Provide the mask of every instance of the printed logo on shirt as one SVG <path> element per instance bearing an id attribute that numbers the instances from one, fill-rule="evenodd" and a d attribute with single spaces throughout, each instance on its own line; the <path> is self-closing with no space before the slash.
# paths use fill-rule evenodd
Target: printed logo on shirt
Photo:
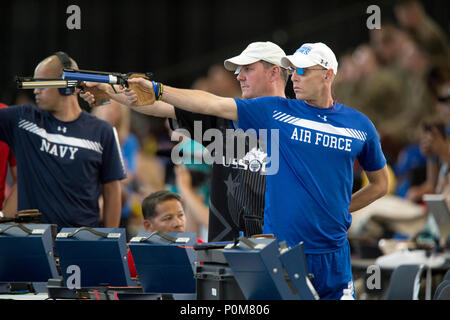
<path id="1" fill-rule="evenodd" d="M 75 147 L 70 147 L 62 145 L 54 144 L 53 144 L 49 142 L 42 138 L 42 142 L 40 150 L 53 155 L 55 156 L 59 156 L 61 158 L 65 158 L 66 154 L 71 160 L 75 159 L 75 155 L 76 153 L 79 149 Z"/>
<path id="2" fill-rule="evenodd" d="M 233 166 L 233 168 L 247 170 L 254 172 L 259 172 L 264 175 L 272 175 L 277 173 L 279 168 L 279 153 L 278 147 L 272 147 L 270 155 L 255 147 L 248 151 L 249 146 L 265 146 L 269 145 L 268 139 L 270 135 L 270 144 L 273 146 L 279 146 L 279 133 L 278 129 L 266 130 L 268 129 L 261 129 L 257 131 L 253 129 L 249 129 L 244 132 L 242 129 L 226 129 L 225 134 L 220 130 L 216 128 L 212 128 L 202 131 L 202 121 L 194 121 L 193 139 L 207 146 L 202 152 L 202 156 L 194 158 L 194 164 L 221 164 L 227 167 Z M 184 159 L 182 155 L 183 143 L 178 140 L 178 136 L 173 135 L 172 140 L 180 142 L 172 148 L 171 155 L 171 159 L 174 164 L 183 164 Z M 191 139 L 191 135 L 189 131 L 182 128 L 177 128 L 174 132 Z M 202 143 L 206 141 L 211 143 Z"/>
<path id="3" fill-rule="evenodd" d="M 275 110 L 273 114 L 273 119 L 295 126 L 291 135 L 291 139 L 302 142 L 312 144 L 319 145 L 323 147 L 347 151 L 348 152 L 352 151 L 351 147 L 354 138 L 363 142 L 367 140 L 367 133 L 363 131 L 350 128 L 336 127 L 328 123 L 324 123 L 300 118 Z M 327 121 L 326 116 L 322 117 L 318 115 L 322 120 Z"/>
<path id="4" fill-rule="evenodd" d="M 260 149 L 254 148 L 249 152 L 248 152 L 244 158 L 244 162 L 245 160 L 249 165 L 249 170 L 253 172 L 257 172 L 261 170 L 261 169 L 265 170 L 265 166 L 267 162 L 267 153 L 264 152 Z"/>
<path id="5" fill-rule="evenodd" d="M 255 147 L 246 154 L 243 158 L 239 159 L 233 158 L 228 160 L 222 155 L 222 165 L 226 167 L 230 167 L 231 166 L 236 169 L 249 170 L 252 172 L 257 172 L 266 173 L 266 165 L 268 161 L 267 157 L 267 153 L 266 153 L 260 149 Z"/>
<path id="6" fill-rule="evenodd" d="M 100 143 L 84 139 L 64 136 L 60 134 L 55 134 L 49 133 L 44 129 L 37 126 L 36 124 L 26 120 L 22 120 L 18 122 L 18 127 L 31 133 L 41 137 L 41 142 L 40 151 L 62 158 L 67 158 L 74 160 L 76 154 L 80 148 L 91 150 L 103 154 L 103 148 Z M 66 127 L 60 127 L 61 131 L 67 130 Z"/>

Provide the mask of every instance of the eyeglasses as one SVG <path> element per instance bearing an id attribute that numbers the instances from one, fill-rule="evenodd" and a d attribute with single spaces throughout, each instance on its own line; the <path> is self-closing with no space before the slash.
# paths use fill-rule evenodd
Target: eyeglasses
<path id="1" fill-rule="evenodd" d="M 316 70 L 323 71 L 328 69 L 320 68 L 295 68 L 295 71 L 297 75 L 304 75 L 306 70 L 307 71 L 312 70 L 312 71 Z M 289 71 L 291 75 L 292 74 L 294 73 L 294 69 L 292 67 Z"/>

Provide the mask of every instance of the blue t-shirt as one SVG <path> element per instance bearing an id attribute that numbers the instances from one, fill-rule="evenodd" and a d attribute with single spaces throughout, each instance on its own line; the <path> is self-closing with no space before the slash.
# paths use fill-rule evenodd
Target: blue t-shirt
<path id="1" fill-rule="evenodd" d="M 83 111 L 76 120 L 69 122 L 60 121 L 48 112 L 32 106 L 13 106 L 0 110 L 0 140 L 4 141 L 10 146 L 14 153 L 17 161 L 18 179 L 18 210 L 31 209 L 39 209 L 43 216 L 43 223 L 49 223 L 56 224 L 61 227 L 97 226 L 99 218 L 99 208 L 98 199 L 102 189 L 102 184 L 125 178 L 125 171 L 116 133 L 110 124 Z"/>
<path id="2" fill-rule="evenodd" d="M 127 171 L 133 176 L 137 175 L 136 174 L 137 168 L 137 160 L 140 147 L 139 142 L 137 138 L 134 134 L 130 133 L 129 133 L 125 139 L 121 147 L 122 155 L 125 162 L 125 164 Z"/>
<path id="3" fill-rule="evenodd" d="M 137 167 L 137 159 L 139 151 L 140 146 L 137 138 L 133 133 L 129 133 L 123 142 L 121 146 L 121 150 L 127 172 L 133 179 L 136 175 Z M 131 215 L 132 211 L 130 200 L 127 195 L 127 198 L 122 207 L 121 214 L 121 218 L 127 218 Z M 132 184 L 128 184 L 125 186 L 125 192 L 128 194 L 132 193 Z"/>
<path id="4" fill-rule="evenodd" d="M 361 113 L 337 102 L 330 108 L 320 108 L 309 105 L 303 101 L 286 99 L 278 97 L 264 97 L 248 100 L 235 99 L 238 112 L 238 121 L 237 126 L 245 131 L 249 129 L 269 129 L 267 136 L 267 150 L 273 166 L 277 167 L 274 163 L 278 149 L 278 172 L 266 176 L 266 185 L 264 223 L 263 233 L 272 233 L 281 241 L 285 240 L 290 247 L 304 241 L 305 253 L 324 253 L 331 252 L 339 248 L 345 243 L 347 232 L 352 220 L 349 209 L 352 193 L 354 161 L 356 157 L 365 171 L 375 171 L 383 168 L 386 163 L 375 127 L 369 119 Z M 272 141 L 273 129 L 278 129 L 279 140 Z"/>

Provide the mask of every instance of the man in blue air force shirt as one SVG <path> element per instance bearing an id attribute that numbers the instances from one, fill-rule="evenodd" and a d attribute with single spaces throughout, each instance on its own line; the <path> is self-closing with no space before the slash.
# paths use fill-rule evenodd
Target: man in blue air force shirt
<path id="1" fill-rule="evenodd" d="M 303 44 L 295 53 L 282 59 L 282 66 L 292 69 L 292 81 L 296 99 L 291 100 L 279 97 L 265 97 L 246 100 L 218 97 L 204 92 L 180 89 L 164 86 L 162 100 L 186 110 L 200 113 L 211 114 L 232 120 L 236 126 L 243 129 L 268 129 L 279 132 L 278 142 L 268 141 L 268 155 L 278 154 L 278 169 L 268 174 L 266 181 L 264 233 L 272 233 L 280 241 L 285 240 L 289 246 L 294 246 L 303 240 L 309 272 L 314 274 L 313 284 L 322 299 L 339 299 L 347 288 L 353 289 L 349 246 L 346 235 L 352 219 L 351 213 L 371 203 L 385 194 L 389 184 L 386 163 L 375 127 L 364 114 L 332 100 L 331 87 L 338 65 L 335 55 L 329 47 L 322 43 Z M 370 183 L 352 196 L 353 166 L 355 159 L 363 166 Z M 150 81 L 132 80 L 152 88 Z"/>
<path id="2" fill-rule="evenodd" d="M 103 194 L 103 226 L 108 227 L 118 227 L 121 207 L 120 180 L 125 177 L 125 173 L 116 133 L 110 124 L 87 113 L 80 108 L 77 98 L 77 92 L 64 92 L 56 88 L 34 89 L 38 107 L 32 106 L 13 106 L 0 110 L 0 140 L 5 141 L 12 149 L 17 159 L 18 177 L 18 210 L 31 209 L 39 209 L 43 216 L 42 222 L 56 224 L 60 227 L 100 226 L 99 196 Z M 52 55 L 39 63 L 35 70 L 34 78 L 59 78 L 62 72 L 63 62 L 57 55 Z M 66 55 L 68 65 L 77 69 L 75 61 Z"/>

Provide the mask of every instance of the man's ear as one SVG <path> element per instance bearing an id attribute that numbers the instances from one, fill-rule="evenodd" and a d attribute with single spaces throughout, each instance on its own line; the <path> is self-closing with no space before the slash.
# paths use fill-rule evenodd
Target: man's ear
<path id="1" fill-rule="evenodd" d="M 281 71 L 280 67 L 278 65 L 274 65 L 271 70 L 271 74 L 270 75 L 272 80 L 276 80 L 279 75 L 280 75 Z"/>
<path id="2" fill-rule="evenodd" d="M 327 81 L 332 81 L 334 77 L 334 73 L 332 69 L 328 69 L 325 73 L 324 79 L 329 80 Z"/>
<path id="3" fill-rule="evenodd" d="M 144 229 L 148 232 L 153 232 L 153 226 L 150 220 L 148 219 L 144 219 L 143 223 Z"/>

